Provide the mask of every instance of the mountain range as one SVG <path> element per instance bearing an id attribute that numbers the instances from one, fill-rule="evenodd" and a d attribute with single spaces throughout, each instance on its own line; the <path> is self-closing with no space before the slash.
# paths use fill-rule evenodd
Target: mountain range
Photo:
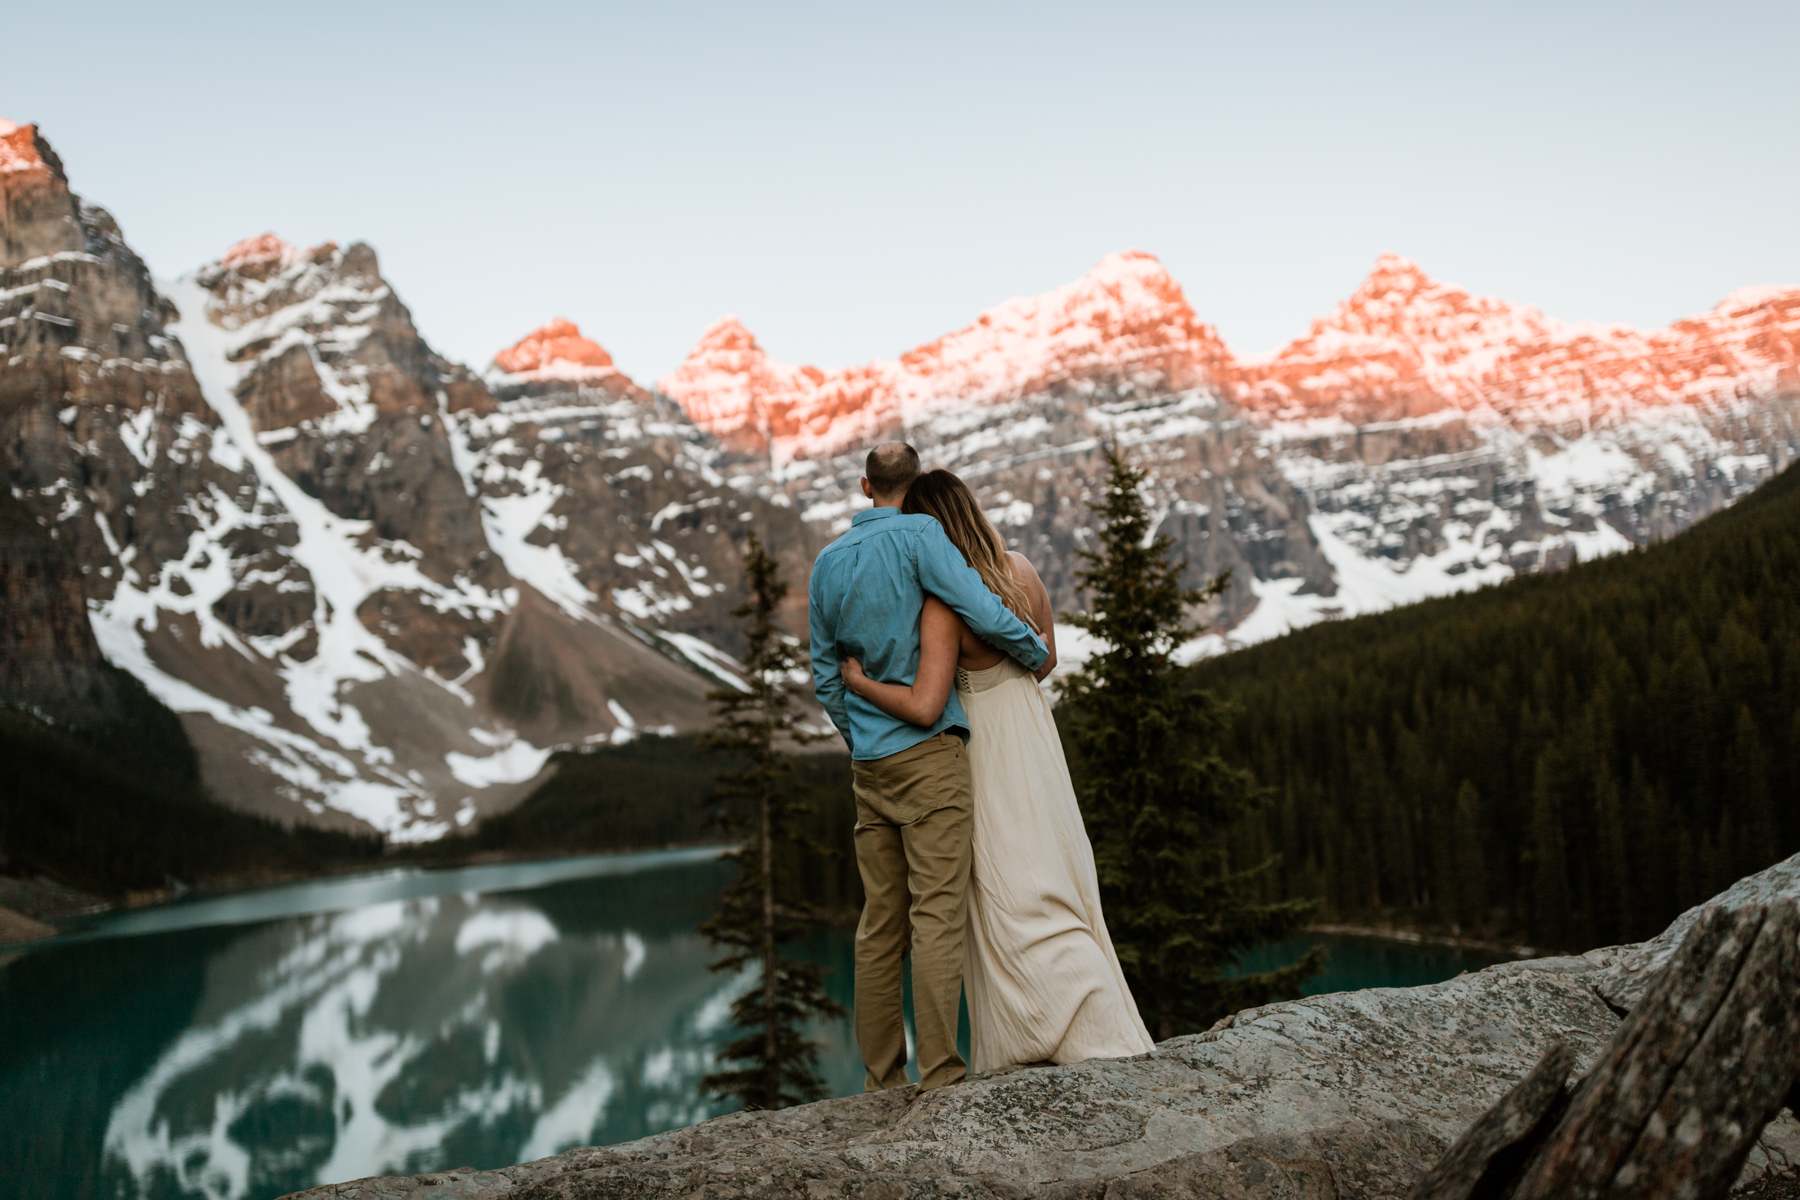
<path id="1" fill-rule="evenodd" d="M 1293 627 L 1463 589 L 1662 539 L 1750 491 L 1800 453 L 1800 288 L 1747 289 L 1661 331 L 1573 324 L 1440 282 L 1389 254 L 1343 304 L 1269 358 L 1235 356 L 1153 255 L 1116 253 L 1064 288 L 994 306 L 963 328 L 886 360 L 833 370 L 775 359 L 734 317 L 705 330 L 686 360 L 655 384 L 632 380 L 570 320 L 550 319 L 474 371 L 433 351 L 367 244 L 296 246 L 264 233 L 175 278 L 154 279 L 110 214 L 73 193 L 62 162 L 34 126 L 0 122 L 0 466 L 13 500 L 51 537 L 67 566 L 0 572 L 9 620 L 0 702 L 73 725 L 105 700 L 81 689 L 102 659 L 125 669 L 181 717 L 212 793 L 241 809 L 408 840 L 433 839 L 516 802 L 556 747 L 704 725 L 708 690 L 734 684 L 739 537 L 753 527 L 778 549 L 791 583 L 791 627 L 800 629 L 805 566 L 855 509 L 862 447 L 898 435 L 970 480 L 1008 539 L 1034 559 L 1062 610 L 1081 606 L 1076 574 L 1107 441 L 1150 467 L 1157 524 L 1185 556 L 1192 581 L 1233 573 L 1195 656 L 1265 639 Z"/>

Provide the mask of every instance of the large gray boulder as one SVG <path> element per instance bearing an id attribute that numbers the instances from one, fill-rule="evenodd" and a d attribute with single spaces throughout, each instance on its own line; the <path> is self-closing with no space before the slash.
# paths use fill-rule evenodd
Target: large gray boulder
<path id="1" fill-rule="evenodd" d="M 300 1193 L 311 1200 L 450 1200 L 471 1197 L 537 1200 L 615 1197 L 864 1197 L 870 1200 L 924 1200 L 936 1197 L 1370 1197 L 1399 1197 L 1469 1124 L 1529 1072 L 1555 1038 L 1570 1042 L 1581 1072 L 1591 1064 L 1642 987 L 1693 925 L 1697 908 L 1652 941 L 1570 957 L 1505 964 L 1432 986 L 1336 993 L 1244 1011 L 1206 1033 L 1170 1039 L 1142 1058 L 1008 1070 L 924 1095 L 909 1090 L 832 1100 L 778 1112 L 737 1114 L 621 1146 L 581 1150 L 494 1172 L 459 1171 L 359 1181 Z M 1770 1126 L 1746 1168 L 1743 1183 L 1788 1170 L 1800 1157 L 1800 1125 L 1787 1113 Z M 1777 895 L 1800 896 L 1799 855 L 1735 886 L 1711 903 L 1734 906 Z"/>

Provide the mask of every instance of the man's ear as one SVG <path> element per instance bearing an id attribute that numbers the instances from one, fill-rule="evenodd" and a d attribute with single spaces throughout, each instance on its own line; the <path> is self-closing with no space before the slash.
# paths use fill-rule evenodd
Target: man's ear
<path id="1" fill-rule="evenodd" d="M 866 498 L 873 499 L 874 495 L 868 478 L 865 476 L 860 478 L 860 485 L 862 493 Z"/>

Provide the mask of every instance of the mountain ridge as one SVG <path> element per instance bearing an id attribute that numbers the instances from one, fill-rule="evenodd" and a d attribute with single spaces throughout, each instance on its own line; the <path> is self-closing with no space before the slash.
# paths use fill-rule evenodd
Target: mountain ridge
<path id="1" fill-rule="evenodd" d="M 957 330 L 888 358 L 832 370 L 775 361 L 735 315 L 709 326 L 687 358 L 658 383 L 700 427 L 741 449 L 786 457 L 829 454 L 874 431 L 904 428 L 945 401 L 937 389 L 946 373 L 954 376 L 945 391 L 966 404 L 1000 401 L 1106 374 L 1125 380 L 1146 369 L 1168 390 L 1207 386 L 1260 419 L 1330 416 L 1392 421 L 1495 402 L 1502 410 L 1584 390 L 1603 407 L 1632 401 L 1664 404 L 1726 397 L 1746 374 L 1762 388 L 1800 386 L 1800 286 L 1761 285 L 1736 289 L 1708 309 L 1644 332 L 1623 323 L 1573 322 L 1437 280 L 1406 256 L 1386 251 L 1337 309 L 1270 354 L 1237 356 L 1192 310 L 1175 279 L 1152 254 L 1132 251 L 1108 255 L 1077 280 L 1045 293 L 1004 301 Z M 1097 337 L 1111 353 L 1083 357 Z M 1648 364 L 1642 373 L 1628 374 L 1632 360 Z"/>
<path id="2" fill-rule="evenodd" d="M 1616 377 L 1686 402 L 1619 405 L 1551 370 L 1551 403 L 1392 406 L 1412 393 L 1353 382 L 1361 401 L 1324 416 L 1293 399 L 1326 349 L 1318 338 L 1253 380 L 1263 407 L 1245 401 L 1246 371 L 1156 258 L 1140 251 L 1109 256 L 1070 285 L 1006 302 L 897 358 L 837 371 L 780 362 L 735 318 L 710 326 L 691 360 L 655 390 L 637 384 L 575 323 L 553 318 L 473 370 L 433 349 L 366 243 L 294 245 L 269 232 L 239 240 L 210 262 L 158 286 L 108 213 L 71 193 L 59 159 L 33 126 L 9 126 L 0 191 L 0 467 L 14 496 L 79 562 L 99 647 L 182 715 L 214 791 L 265 814 L 420 838 L 439 836 L 513 803 L 557 748 L 705 724 L 707 690 L 736 682 L 738 539 L 757 528 L 794 582 L 857 506 L 862 444 L 899 433 L 969 480 L 1009 541 L 1032 558 L 1062 610 L 1081 606 L 1077 555 L 1089 545 L 1104 442 L 1123 446 L 1149 467 L 1156 525 L 1186 559 L 1189 584 L 1231 573 L 1196 655 L 1262 639 L 1291 627 L 1472 587 L 1667 536 L 1746 492 L 1800 454 L 1794 292 L 1747 291 L 1684 335 L 1712 351 L 1668 370 Z M 1421 302 L 1435 318 L 1397 324 L 1490 344 L 1482 307 L 1395 257 L 1382 259 L 1352 317 Z M 1412 350 L 1431 378 L 1467 379 L 1470 356 Z M 804 588 L 794 587 L 784 621 L 804 628 Z M 1594 352 L 1617 357 L 1644 343 L 1615 339 Z M 1085 647 L 1063 628 L 1063 658 L 1078 661 Z"/>

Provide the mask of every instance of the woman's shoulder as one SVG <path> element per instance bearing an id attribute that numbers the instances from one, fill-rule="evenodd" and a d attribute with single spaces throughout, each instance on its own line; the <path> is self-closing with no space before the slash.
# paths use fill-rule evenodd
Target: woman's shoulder
<path id="1" fill-rule="evenodd" d="M 1038 573 L 1028 558 L 1020 552 L 1008 550 L 1008 559 L 1019 579 L 1027 585 L 1042 589 L 1044 586 Z"/>

